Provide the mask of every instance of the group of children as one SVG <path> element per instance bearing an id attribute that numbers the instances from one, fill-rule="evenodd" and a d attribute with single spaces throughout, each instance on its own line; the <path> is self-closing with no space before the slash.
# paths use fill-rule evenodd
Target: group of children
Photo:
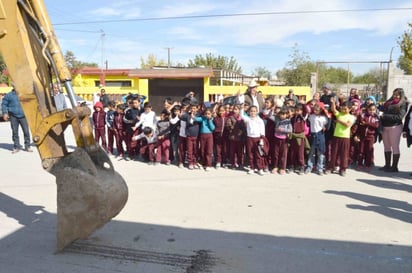
<path id="1" fill-rule="evenodd" d="M 145 102 L 142 108 L 138 96 L 129 95 L 126 104 L 117 104 L 110 102 L 106 112 L 98 101 L 94 108 L 93 119 L 95 138 L 109 154 L 114 154 L 114 142 L 117 150 L 116 155 L 127 160 L 142 160 L 155 165 L 163 163 L 167 165 L 173 164 L 181 168 L 211 170 L 212 167 L 219 168 L 223 167 L 247 171 L 248 174 L 256 173 L 262 175 L 269 172 L 282 175 L 289 172 L 304 174 L 314 172 L 320 175 L 337 172 L 344 177 L 349 164 L 357 164 L 357 169 L 369 171 L 373 163 L 373 148 L 379 128 L 379 118 L 373 97 L 369 97 L 362 105 L 357 100 L 357 105 L 348 101 L 339 103 L 332 97 L 328 108 L 319 100 L 314 99 L 305 104 L 288 100 L 278 106 L 272 96 L 265 99 L 265 108 L 258 112 L 258 107 L 244 103 L 231 105 L 216 104 L 211 108 L 206 108 L 205 104 L 199 105 L 187 98 L 175 103 L 169 98 L 164 99 L 164 108 L 158 116 L 153 110 L 150 102 Z M 107 143 L 105 132 L 107 127 Z"/>

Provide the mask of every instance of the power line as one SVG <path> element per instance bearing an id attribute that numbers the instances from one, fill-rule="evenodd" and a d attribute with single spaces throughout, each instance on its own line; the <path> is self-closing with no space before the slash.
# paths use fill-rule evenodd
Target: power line
<path id="1" fill-rule="evenodd" d="M 67 22 L 65 23 L 55 23 L 52 25 L 64 25 L 87 24 L 92 24 L 99 23 L 103 24 L 108 23 L 112 23 L 146 21 L 174 20 L 193 19 L 223 17 L 251 16 L 276 15 L 306 14 L 333 13 L 348 13 L 371 12 L 398 11 L 407 11 L 412 9 L 412 8 L 379 8 L 357 9 L 326 10 L 296 11 L 279 11 L 267 12 L 245 13 L 212 14 L 200 15 L 182 16 L 160 17 L 137 18 L 131 19 L 102 20 L 90 21 Z"/>

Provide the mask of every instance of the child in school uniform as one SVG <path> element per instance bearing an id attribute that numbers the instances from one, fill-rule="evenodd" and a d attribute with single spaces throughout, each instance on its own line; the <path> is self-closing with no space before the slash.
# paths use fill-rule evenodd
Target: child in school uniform
<path id="1" fill-rule="evenodd" d="M 232 114 L 228 118 L 225 126 L 228 133 L 229 145 L 229 152 L 228 154 L 232 170 L 233 169 L 244 169 L 244 154 L 246 134 L 246 126 L 244 122 L 240 116 L 240 112 L 241 108 L 240 105 L 234 105 Z"/>
<path id="2" fill-rule="evenodd" d="M 134 130 L 135 125 L 136 125 L 140 118 L 140 98 L 137 96 L 131 96 L 127 101 L 129 107 L 125 111 L 123 118 L 125 134 L 125 139 L 127 152 L 128 156 L 124 160 L 129 160 L 139 154 L 139 142 L 133 139 L 135 135 L 136 137 L 139 133 L 139 130 Z"/>
<path id="3" fill-rule="evenodd" d="M 170 135 L 171 125 L 169 119 L 170 113 L 169 115 L 169 110 L 165 109 L 161 112 L 160 116 L 160 120 L 158 120 L 156 125 L 157 137 L 157 143 L 156 160 L 155 164 L 159 164 L 163 162 L 167 165 L 170 165 Z"/>
<path id="4" fill-rule="evenodd" d="M 155 148 L 157 144 L 158 137 L 157 134 L 153 128 L 149 127 L 144 127 L 142 131 L 143 132 L 138 135 L 133 137 L 134 142 L 135 141 L 140 141 L 141 139 L 140 152 L 141 157 L 142 156 L 143 160 L 148 162 L 149 165 L 154 165 L 155 159 Z"/>
<path id="5" fill-rule="evenodd" d="M 330 124 L 328 116 L 317 102 L 312 108 L 312 112 L 308 118 L 310 129 L 310 150 L 308 158 L 307 167 L 305 170 L 305 174 L 312 172 L 316 160 L 317 164 L 316 167 L 316 171 L 318 175 L 323 175 L 325 159 L 326 145 L 325 134 Z"/>
<path id="6" fill-rule="evenodd" d="M 249 116 L 245 115 L 243 107 L 241 110 L 240 116 L 244 121 L 246 125 L 247 136 L 246 141 L 246 148 L 249 160 L 250 169 L 247 174 L 253 174 L 256 168 L 258 175 L 264 175 L 265 161 L 264 157 L 260 154 L 259 150 L 259 146 L 264 147 L 265 130 L 265 126 L 263 121 L 258 115 L 258 110 L 256 106 L 250 106 L 249 111 Z"/>
<path id="7" fill-rule="evenodd" d="M 356 128 L 354 139 L 359 145 L 359 150 L 357 164 L 357 170 L 364 170 L 367 172 L 369 172 L 371 168 L 374 156 L 374 145 L 377 133 L 380 123 L 379 118 L 377 114 L 377 108 L 375 104 L 368 104 L 366 110 L 366 111 L 359 116 L 355 126 Z"/>
<path id="8" fill-rule="evenodd" d="M 275 112 L 275 102 L 273 97 L 269 97 L 265 99 L 265 106 L 261 113 L 260 114 L 261 118 L 264 120 L 265 126 L 265 135 L 269 143 L 269 155 L 266 159 L 266 165 L 265 169 L 268 170 L 269 166 L 272 166 L 273 161 L 272 154 L 273 156 L 273 151 L 274 125 L 274 121 L 273 117 L 276 115 Z"/>
<path id="9" fill-rule="evenodd" d="M 116 147 L 117 151 L 117 155 L 121 157 L 124 157 L 124 151 L 123 144 L 125 140 L 125 133 L 123 120 L 124 114 L 124 112 L 126 108 L 125 104 L 120 104 L 116 106 L 116 111 L 114 115 L 113 124 L 113 128 L 115 133 Z"/>
<path id="10" fill-rule="evenodd" d="M 198 169 L 199 167 L 197 164 L 197 140 L 199 132 L 199 123 L 194 120 L 196 116 L 198 108 L 198 105 L 194 104 L 190 104 L 188 112 L 182 115 L 180 119 L 181 121 L 181 127 L 183 121 L 185 124 L 185 128 L 186 140 L 185 138 L 186 146 L 186 152 L 188 164 L 188 170 Z M 180 137 L 179 141 L 183 139 Z"/>
<path id="11" fill-rule="evenodd" d="M 291 122 L 293 130 L 290 136 L 290 160 L 291 166 L 297 174 L 304 174 L 305 157 L 304 159 L 305 153 L 305 147 L 307 147 L 307 141 L 305 133 L 306 127 L 307 126 L 305 117 L 303 115 L 303 105 L 299 102 L 295 107 L 295 111 L 294 115 L 291 119 Z"/>
<path id="12" fill-rule="evenodd" d="M 212 114 L 212 109 L 205 109 L 202 116 L 198 116 L 194 117 L 194 121 L 200 123 L 200 156 L 201 162 L 204 167 L 205 171 L 210 171 L 212 165 L 213 145 L 213 132 L 215 129 L 215 125 L 213 121 Z"/>
<path id="13" fill-rule="evenodd" d="M 278 173 L 282 175 L 286 173 L 287 162 L 288 144 L 288 137 L 291 132 L 292 134 L 292 125 L 290 120 L 288 117 L 289 111 L 287 107 L 282 107 L 279 112 L 278 116 L 275 120 L 274 147 L 273 153 L 274 153 L 273 157 L 274 163 L 273 161 L 273 166 L 272 173 L 274 174 Z"/>
<path id="14" fill-rule="evenodd" d="M 180 120 L 181 106 L 179 105 L 175 105 L 171 110 L 171 116 L 170 120 L 171 128 L 170 138 L 171 146 L 171 156 L 172 164 L 174 164 L 178 165 L 179 163 L 179 138 L 180 124 Z"/>
<path id="15" fill-rule="evenodd" d="M 351 105 L 349 101 L 343 102 L 340 106 L 339 112 L 336 108 L 335 99 L 331 97 L 331 110 L 333 114 L 336 118 L 336 125 L 334 131 L 332 142 L 332 152 L 330 162 L 329 160 L 327 171 L 326 169 L 325 174 L 328 174 L 333 171 L 337 165 L 337 161 L 339 158 L 339 173 L 341 176 L 345 176 L 348 165 L 350 144 L 351 128 L 355 122 L 355 117 L 350 113 Z"/>
<path id="16" fill-rule="evenodd" d="M 138 123 L 135 125 L 134 130 L 135 130 L 141 126 L 142 128 L 149 127 L 153 128 L 154 130 L 157 122 L 156 114 L 153 110 L 152 112 L 152 106 L 150 102 L 145 102 L 144 105 L 144 112 L 140 114 L 140 118 Z"/>
<path id="17" fill-rule="evenodd" d="M 213 118 L 213 122 L 215 126 L 215 130 L 213 132 L 213 141 L 215 149 L 215 155 L 214 153 L 215 161 L 215 165 L 216 169 L 220 168 L 226 163 L 227 159 L 227 153 L 228 147 L 227 143 L 228 143 L 227 133 L 225 129 L 225 125 L 227 118 L 227 113 L 224 105 L 219 105 L 215 114 L 215 117 Z"/>
<path id="18" fill-rule="evenodd" d="M 106 114 L 107 137 L 108 141 L 108 146 L 107 150 L 109 154 L 113 155 L 114 142 L 115 138 L 115 133 L 113 125 L 114 120 L 114 116 L 116 112 L 116 103 L 113 101 L 109 101 L 108 104 L 108 110 Z"/>
<path id="19" fill-rule="evenodd" d="M 100 139 L 103 150 L 107 151 L 106 132 L 105 133 L 106 123 L 106 113 L 103 109 L 103 105 L 99 100 L 94 106 L 94 111 L 92 117 L 94 130 L 94 134 L 95 142 L 98 143 Z"/>

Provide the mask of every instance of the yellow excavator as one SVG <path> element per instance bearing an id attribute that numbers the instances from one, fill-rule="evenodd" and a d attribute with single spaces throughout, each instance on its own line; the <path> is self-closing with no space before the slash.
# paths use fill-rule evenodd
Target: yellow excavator
<path id="1" fill-rule="evenodd" d="M 78 239 L 84 239 L 119 213 L 126 203 L 128 196 L 128 190 L 125 181 L 114 169 L 109 157 L 103 149 L 95 142 L 89 117 L 90 109 L 86 106 L 80 106 L 76 104 L 75 94 L 71 82 L 71 74 L 66 64 L 43 1 L 39 0 L 0 0 L 0 52 L 3 57 L 29 124 L 30 130 L 42 161 L 42 167 L 56 177 L 57 191 L 57 251 L 61 251 L 68 245 Z M 53 98 L 53 86 L 56 82 L 64 86 L 72 105 L 70 109 L 57 111 Z M 77 147 L 74 151 L 69 152 L 65 140 L 65 133 L 68 128 L 72 128 Z"/>

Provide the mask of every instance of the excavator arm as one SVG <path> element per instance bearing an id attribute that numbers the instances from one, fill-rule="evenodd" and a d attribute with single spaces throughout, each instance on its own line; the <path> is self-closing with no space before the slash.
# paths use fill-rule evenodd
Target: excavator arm
<path id="1" fill-rule="evenodd" d="M 105 152 L 94 140 L 89 117 L 90 113 L 89 107 L 76 106 L 75 95 L 71 82 L 71 74 L 66 64 L 44 4 L 42 0 L 0 0 L 0 52 L 3 56 L 26 117 L 44 169 L 56 176 L 57 191 L 57 250 L 59 251 L 75 240 L 84 239 L 119 213 L 126 203 L 128 196 L 128 191 L 125 181 L 114 169 L 110 159 Z M 72 105 L 71 109 L 56 111 L 53 95 L 53 82 L 58 82 L 64 86 Z M 74 152 L 69 152 L 66 145 L 65 135 L 68 128 L 72 129 L 77 147 Z"/>

